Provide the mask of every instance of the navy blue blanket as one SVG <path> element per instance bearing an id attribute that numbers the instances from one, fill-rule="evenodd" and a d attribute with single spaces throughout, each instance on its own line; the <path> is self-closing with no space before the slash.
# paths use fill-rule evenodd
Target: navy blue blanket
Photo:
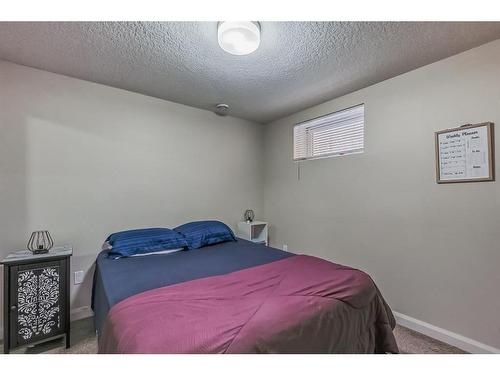
<path id="1" fill-rule="evenodd" d="M 101 252 L 97 257 L 92 296 L 92 307 L 94 311 L 94 320 L 96 329 L 99 333 L 110 308 L 117 303 L 133 295 L 152 289 L 200 278 L 224 274 L 268 263 L 291 256 L 293 254 L 240 239 L 236 242 L 228 242 L 188 251 L 183 251 L 171 254 L 115 259 L 107 258 L 107 251 Z"/>

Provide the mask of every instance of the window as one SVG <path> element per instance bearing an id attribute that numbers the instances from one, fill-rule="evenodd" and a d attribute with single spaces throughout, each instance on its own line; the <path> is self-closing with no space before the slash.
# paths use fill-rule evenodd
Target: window
<path id="1" fill-rule="evenodd" d="M 304 160 L 325 157 L 330 157 L 356 153 L 362 153 L 364 149 L 364 104 L 356 106 L 297 124 L 294 128 L 294 160 Z"/>

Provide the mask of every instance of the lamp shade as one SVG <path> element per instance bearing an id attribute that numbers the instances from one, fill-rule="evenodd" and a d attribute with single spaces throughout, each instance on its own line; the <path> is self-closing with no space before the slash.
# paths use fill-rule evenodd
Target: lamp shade
<path id="1" fill-rule="evenodd" d="M 252 222 L 254 219 L 254 211 L 250 209 L 247 209 L 244 214 L 244 220 L 247 222 Z"/>
<path id="2" fill-rule="evenodd" d="M 45 231 L 36 231 L 32 233 L 28 242 L 27 248 L 35 254 L 46 253 L 52 248 L 54 244 L 50 234 L 48 231 L 44 230 Z"/>

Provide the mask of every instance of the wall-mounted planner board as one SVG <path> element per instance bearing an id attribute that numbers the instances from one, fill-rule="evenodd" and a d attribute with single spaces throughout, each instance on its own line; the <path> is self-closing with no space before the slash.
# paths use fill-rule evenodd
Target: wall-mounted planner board
<path id="1" fill-rule="evenodd" d="M 436 177 L 437 183 L 449 183 L 483 181 L 494 181 L 494 153 L 493 130 L 493 122 L 473 125 L 467 125 L 457 128 L 440 131 L 435 133 L 436 161 Z"/>

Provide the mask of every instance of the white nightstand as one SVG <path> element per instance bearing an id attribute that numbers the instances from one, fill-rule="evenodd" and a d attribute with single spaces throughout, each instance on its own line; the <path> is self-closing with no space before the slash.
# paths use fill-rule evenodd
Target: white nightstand
<path id="1" fill-rule="evenodd" d="M 237 236 L 243 239 L 257 243 L 268 245 L 268 223 L 261 221 L 254 221 L 250 222 L 238 222 L 238 229 Z"/>

